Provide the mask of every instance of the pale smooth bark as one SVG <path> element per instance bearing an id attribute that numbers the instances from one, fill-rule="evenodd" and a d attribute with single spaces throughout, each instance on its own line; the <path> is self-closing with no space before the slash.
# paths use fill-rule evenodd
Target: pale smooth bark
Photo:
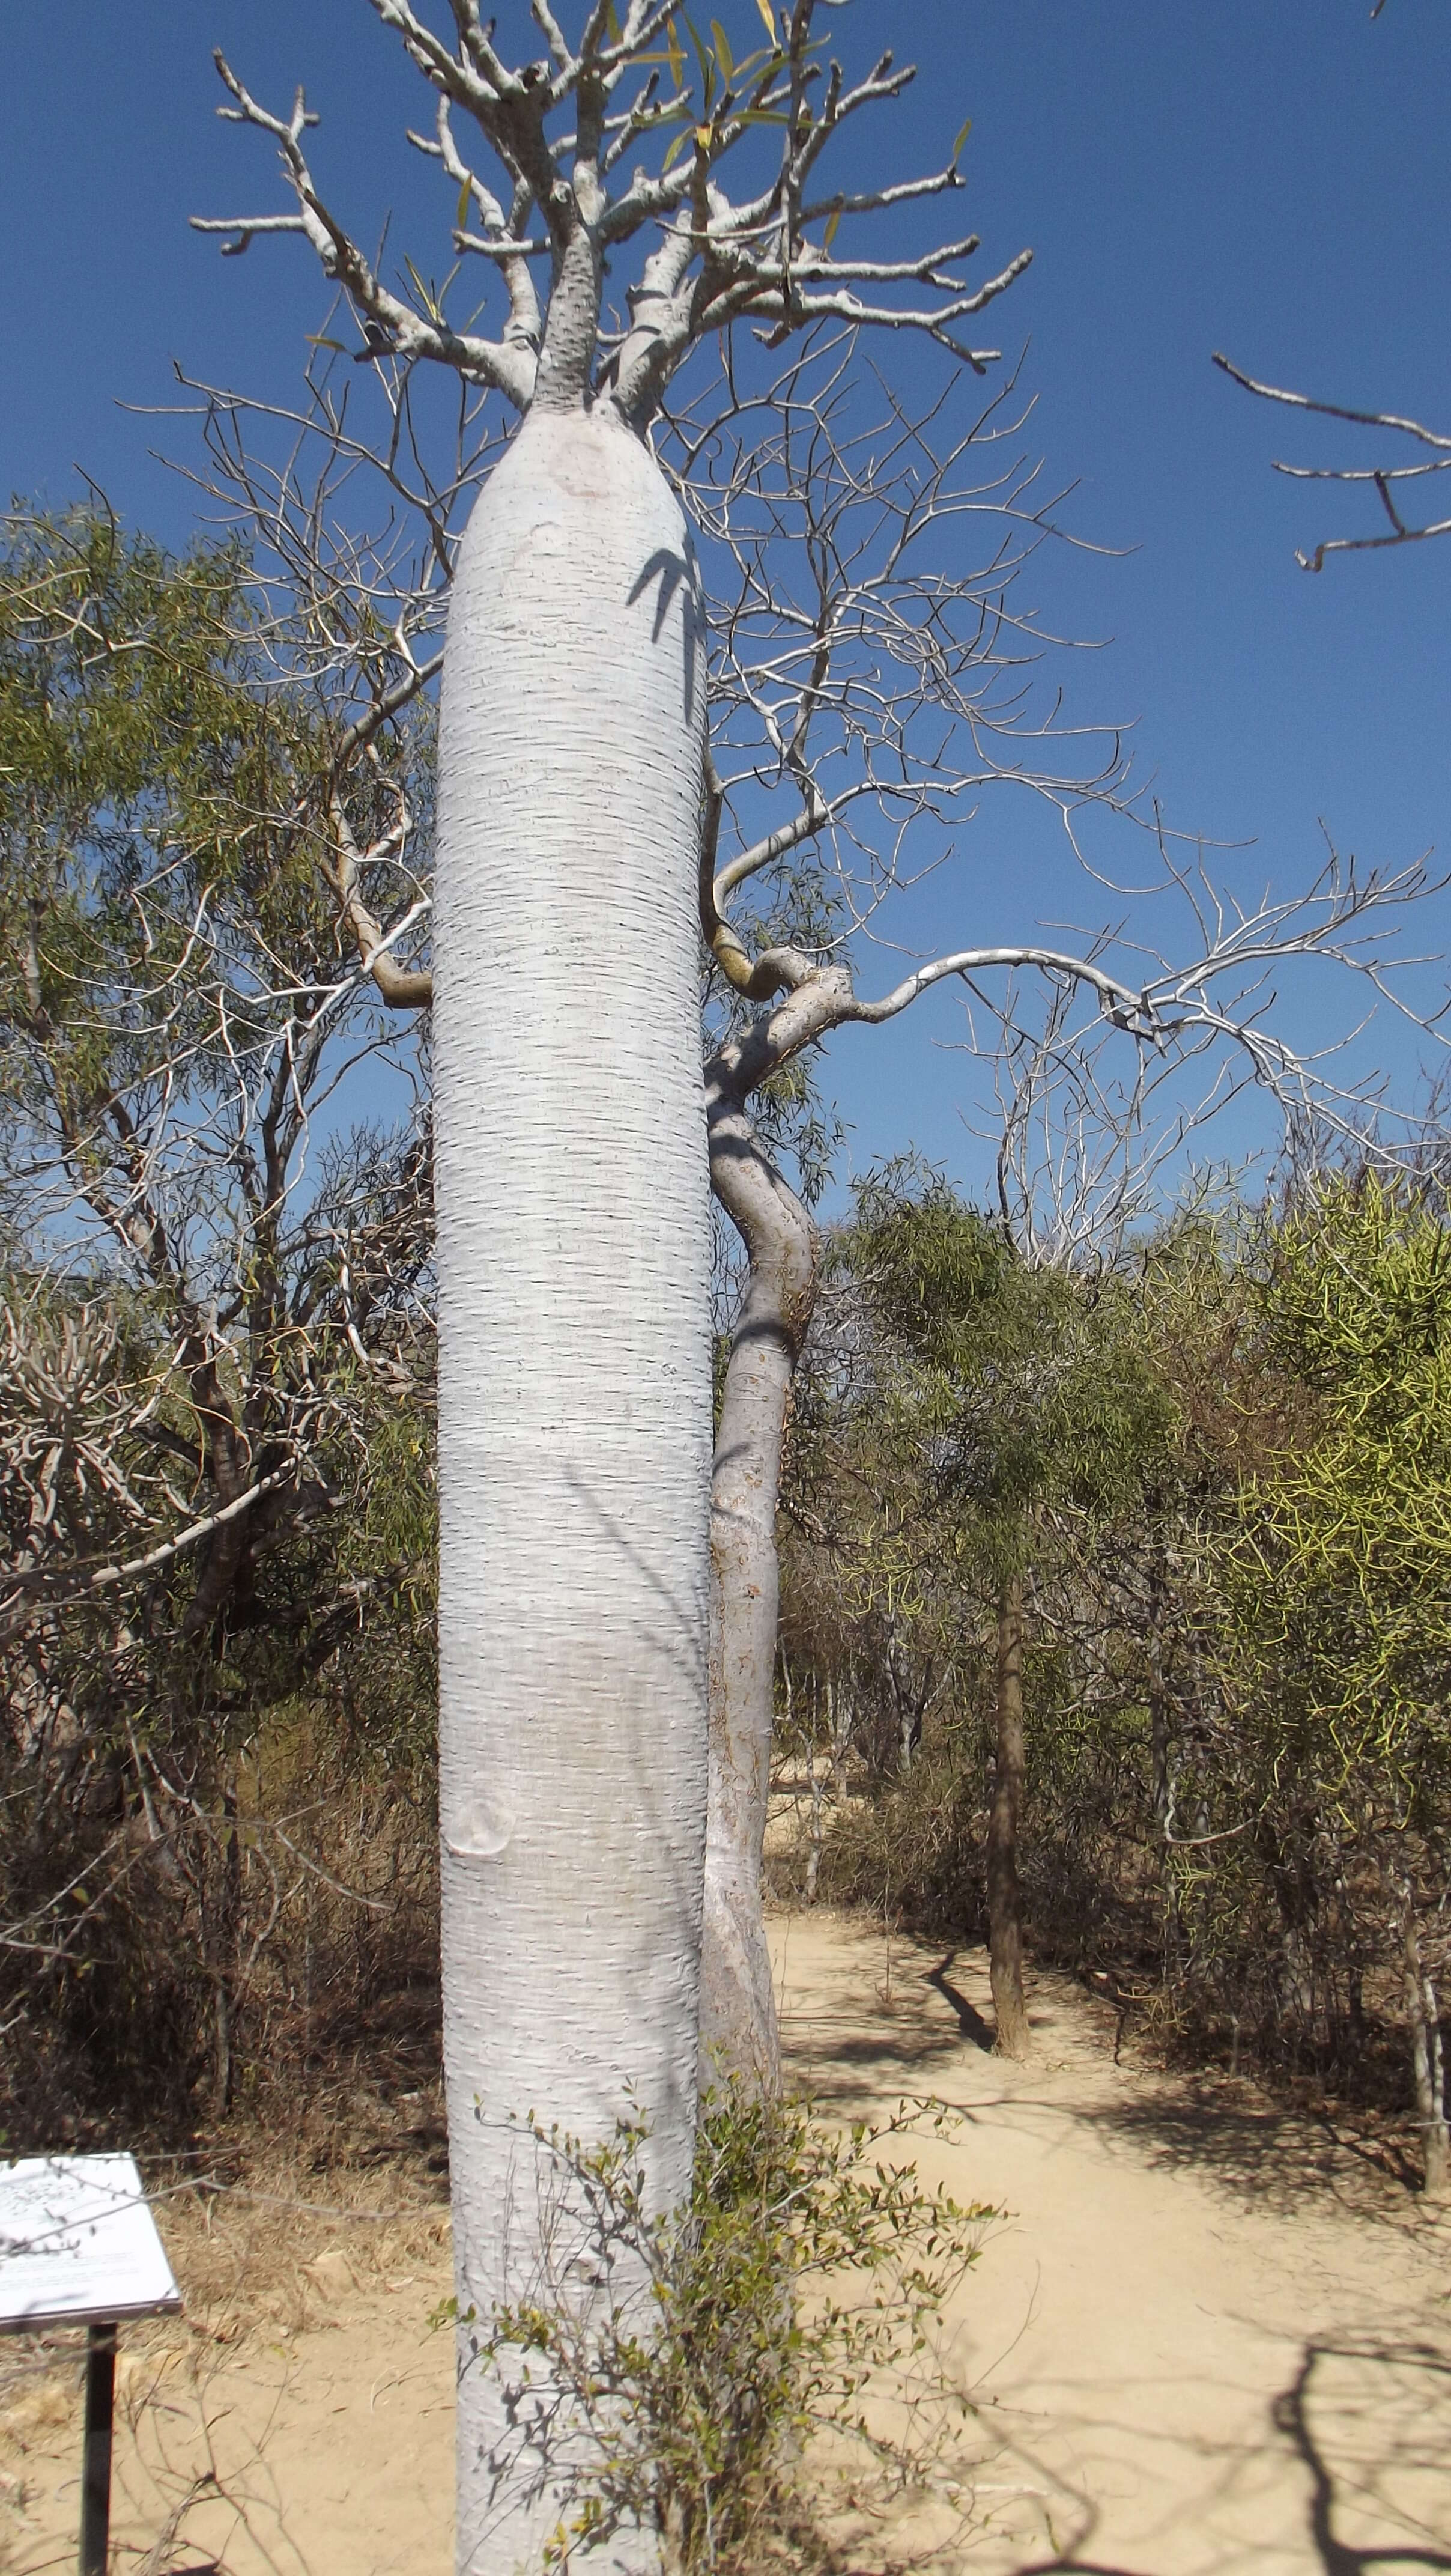
<path id="1" fill-rule="evenodd" d="M 1020 2060 L 1030 2054 L 1031 2040 L 1023 1987 L 1022 1904 L 1016 1861 L 1017 1831 L 1025 1769 L 1021 1666 L 1023 1617 L 1021 1576 L 1007 1575 L 1000 1586 L 997 1625 L 996 1734 L 994 1785 L 987 1832 L 986 1871 L 991 1987 L 995 2016 L 997 2053 Z"/>
<path id="2" fill-rule="evenodd" d="M 440 1303 L 441 1763 L 445 2039 L 460 2319 L 531 2292 L 589 2296 L 578 2283 L 545 2278 L 536 2154 L 514 2123 L 531 2110 L 593 2145 L 632 2102 L 651 2127 L 646 2155 L 657 2208 L 685 2195 L 692 2160 L 706 1762 L 710 1416 L 707 1185 L 699 1052 L 696 885 L 704 684 L 696 572 L 681 515 L 646 446 L 605 410 L 532 414 L 482 493 L 467 535 L 451 610 L 442 713 L 435 1001 Z M 458 2565 L 482 2574 L 536 2560 L 559 2506 L 511 2453 L 500 2381 L 469 2365 L 470 2331 L 461 2323 Z M 645 2532 L 616 2541 L 612 2564 L 650 2566 L 659 2546 Z"/>
<path id="3" fill-rule="evenodd" d="M 711 1515 L 712 1598 L 709 1799 L 701 2008 L 702 2074 L 730 2071 L 768 2090 L 780 2083 L 776 2016 L 762 1910 L 761 1870 L 769 1785 L 778 1599 L 776 1516 L 786 1404 L 816 1294 L 816 1245 L 809 1216 L 759 1143 L 746 1108 L 752 1090 L 851 1007 L 850 980 L 843 969 L 817 968 L 783 950 L 757 971 L 766 985 L 787 983 L 787 997 L 757 1017 L 706 1069 L 711 1186 L 740 1234 L 748 1256 L 748 1280 L 731 1341 L 715 1449 Z M 716 927 L 707 902 L 706 936 Z"/>

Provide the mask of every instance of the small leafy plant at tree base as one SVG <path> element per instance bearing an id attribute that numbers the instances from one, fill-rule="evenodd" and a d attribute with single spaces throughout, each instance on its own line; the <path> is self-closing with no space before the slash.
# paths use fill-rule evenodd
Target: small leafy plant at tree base
<path id="1" fill-rule="evenodd" d="M 942 2304 L 975 2261 L 986 2206 L 963 2206 L 878 2152 L 898 2137 L 951 2135 L 957 2116 L 928 2101 L 904 2102 L 885 2120 L 835 2127 L 801 2100 L 760 2097 L 732 2078 L 703 2099 L 689 2201 L 664 2216 L 648 2208 L 644 2123 L 627 2118 L 593 2148 L 529 2117 L 518 2126 L 538 2154 L 544 2255 L 531 2291 L 476 2324 L 475 2366 L 500 2373 L 510 2437 L 490 2467 L 495 2483 L 514 2485 L 522 2473 L 560 2506 L 543 2564 L 563 2568 L 630 2531 L 658 2534 L 664 2565 L 681 2576 L 736 2576 L 765 2548 L 787 2560 L 829 2555 L 813 2538 L 812 2496 L 843 2463 L 859 2495 L 864 2471 L 884 2489 L 916 2485 L 969 2410 L 936 2355 Z M 819 2436 L 820 2478 L 805 2455 Z"/>

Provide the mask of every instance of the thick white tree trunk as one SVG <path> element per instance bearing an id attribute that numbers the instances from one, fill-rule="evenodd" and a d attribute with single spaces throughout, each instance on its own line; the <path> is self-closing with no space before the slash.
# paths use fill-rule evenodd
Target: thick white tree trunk
<path id="1" fill-rule="evenodd" d="M 601 410 L 530 417 L 475 506 L 451 607 L 442 710 L 435 1001 L 440 1298 L 441 1712 L 445 2045 L 460 2314 L 538 2289 L 539 2205 L 532 2151 L 509 2119 L 530 2112 L 594 2143 L 633 2099 L 652 2125 L 649 2157 L 657 2206 L 684 2196 L 692 2153 L 706 1770 L 710 1417 L 707 1183 L 699 1042 L 697 864 L 705 673 L 696 576 L 682 517 L 646 446 Z M 509 2447 L 495 2378 L 464 2366 L 460 2384 L 458 2566 L 484 2576 L 535 2563 L 559 2506 L 494 2473 Z M 609 2552 L 611 2564 L 649 2566 L 655 2548 L 646 2534 Z"/>

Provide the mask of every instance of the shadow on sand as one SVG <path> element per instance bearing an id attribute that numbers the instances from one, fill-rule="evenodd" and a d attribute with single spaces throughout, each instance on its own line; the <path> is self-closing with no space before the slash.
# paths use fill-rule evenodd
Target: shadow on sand
<path id="1" fill-rule="evenodd" d="M 1380 2570 L 1451 2571 L 1446 2519 L 1451 2499 L 1451 2357 L 1421 2341 L 1311 2341 L 1304 2346 L 1294 2377 L 1270 2404 L 1265 2449 L 1286 2444 L 1302 2468 L 1306 2484 L 1304 2564 L 1329 2576 L 1373 2576 Z M 1159 2576 L 1151 2553 L 1134 2565 L 1090 2554 L 1101 2518 L 1091 2499 L 1058 2492 L 1058 2508 L 1079 2509 L 1076 2533 L 1058 2554 L 1020 2557 L 1012 2576 Z M 1219 2569 L 1238 2576 L 1249 2562 L 1243 2541 L 1224 2541 L 1222 2555 L 1215 2558 L 1207 2524 L 1195 2536 L 1211 2546 L 1198 2561 L 1210 2576 Z M 1286 2533 L 1263 2543 L 1277 2565 L 1286 2563 Z M 1226 2501 L 1235 2486 L 1235 2465 L 1226 2461 Z"/>
<path id="2" fill-rule="evenodd" d="M 1363 2217 L 1403 2222 L 1420 2214 L 1420 2178 L 1413 2154 L 1400 2138 L 1323 2106 L 1277 2104 L 1230 2078 L 1159 2077 L 1148 2068 L 1132 2093 L 1108 2095 L 1091 2085 L 1075 2112 L 1109 2154 L 1118 2149 L 1155 2168 L 1209 2178 L 1239 2199 L 1286 2216 L 1300 2216 L 1317 2201 Z M 874 2074 L 909 2091 L 930 2091 L 943 2082 L 965 2048 L 991 2055 L 993 2026 L 972 1998 L 972 1987 L 986 1985 L 981 1953 L 952 1949 L 940 1956 L 909 1940 L 893 1944 L 889 1990 L 870 1984 L 870 1949 L 862 1944 L 863 1992 L 845 1995 L 834 2027 L 814 2026 L 841 2072 L 837 2081 L 813 2068 L 813 2082 L 823 2098 L 846 2100 Z M 1068 1980 L 1037 1978 L 1030 2000 L 1033 2029 L 1050 2054 L 1066 2020 L 1077 2022 L 1079 1999 L 1101 2006 L 1102 1998 L 1066 1992 Z M 1031 2115 L 1035 2107 L 1031 2060 L 1011 2099 L 992 2108 Z M 1116 2060 L 1106 2029 L 1098 2045 L 1080 2024 L 1073 2040 L 1089 2062 Z M 979 2099 L 964 2109 L 969 2119 L 989 2106 Z"/>

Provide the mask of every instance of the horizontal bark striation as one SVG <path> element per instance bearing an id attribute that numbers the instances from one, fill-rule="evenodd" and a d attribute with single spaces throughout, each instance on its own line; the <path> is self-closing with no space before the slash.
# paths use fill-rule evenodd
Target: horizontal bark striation
<path id="1" fill-rule="evenodd" d="M 616 422 L 581 414 L 530 418 L 482 495 L 465 546 L 451 618 L 443 697 L 436 984 L 440 1302 L 441 1742 L 446 2051 L 460 2310 L 548 2288 L 537 2174 L 513 2120 L 530 2111 L 594 2143 L 633 2099 L 648 2121 L 656 2203 L 671 2204 L 688 2188 L 695 2095 L 708 1654 L 709 1254 L 699 1055 L 695 860 L 704 686 L 694 568 L 680 514 L 647 450 Z M 504 2431 L 497 2386 L 466 2368 L 461 2387 L 459 2565 L 506 2566 L 537 2556 L 559 2507 L 525 2501 L 519 2473 L 489 2497 Z"/>

